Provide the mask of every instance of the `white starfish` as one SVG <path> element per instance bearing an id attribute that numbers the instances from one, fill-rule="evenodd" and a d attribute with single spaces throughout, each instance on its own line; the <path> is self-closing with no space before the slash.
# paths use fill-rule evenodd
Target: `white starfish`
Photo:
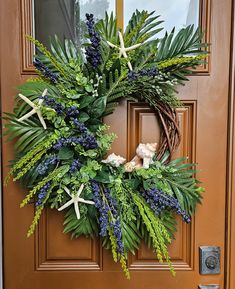
<path id="1" fill-rule="evenodd" d="M 19 97 L 23 100 L 30 106 L 33 108 L 32 110 L 17 120 L 20 122 L 25 120 L 26 119 L 27 119 L 36 113 L 37 114 L 40 121 L 44 129 L 48 128 L 47 127 L 41 112 L 41 107 L 43 102 L 43 98 L 38 100 L 38 102 L 36 104 L 30 100 L 25 96 L 21 94 L 19 94 Z M 47 94 L 47 89 L 45 89 L 42 94 L 42 98 L 43 97 Z"/>
<path id="2" fill-rule="evenodd" d="M 117 48 L 119 51 L 119 59 L 122 56 L 127 59 L 128 57 L 127 52 L 135 49 L 141 46 L 142 44 L 143 43 L 136 44 L 129 47 L 125 47 L 123 36 L 121 32 L 119 30 L 118 32 L 119 39 L 120 45 L 120 47 L 119 47 L 108 41 L 107 42 L 109 46 L 113 48 Z M 133 69 L 130 61 L 127 62 L 127 63 L 130 70 L 132 71 Z"/>
<path id="3" fill-rule="evenodd" d="M 76 212 L 77 219 L 80 219 L 80 213 L 78 204 L 79 202 L 94 205 L 95 203 L 93 201 L 85 200 L 82 198 L 80 198 L 80 196 L 83 190 L 84 186 L 84 184 L 82 184 L 79 189 L 76 195 L 72 195 L 70 191 L 67 187 L 64 187 L 64 189 L 66 192 L 71 198 L 71 200 L 70 200 L 58 209 L 58 211 L 61 211 L 73 204 L 74 204 L 75 214 Z"/>

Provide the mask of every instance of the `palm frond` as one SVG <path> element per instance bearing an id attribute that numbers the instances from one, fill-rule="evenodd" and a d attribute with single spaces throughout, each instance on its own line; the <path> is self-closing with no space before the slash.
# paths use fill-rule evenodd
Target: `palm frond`
<path id="1" fill-rule="evenodd" d="M 5 130 L 4 135 L 8 137 L 6 141 L 12 140 L 12 139 L 16 138 L 15 147 L 16 151 L 19 152 L 23 151 L 26 152 L 28 151 L 42 141 L 47 138 L 48 132 L 45 130 L 43 128 L 38 120 L 34 119 L 34 121 L 30 120 L 26 120 L 22 122 L 19 122 L 14 114 L 9 113 L 5 113 L 5 116 L 2 118 L 8 122 L 4 125 Z"/>
<path id="2" fill-rule="evenodd" d="M 102 36 L 104 40 L 109 41 L 115 44 L 116 43 L 118 42 L 117 31 L 117 20 L 112 11 L 112 13 L 110 15 L 110 17 L 106 11 L 105 18 L 106 19 L 102 19 L 97 22 L 96 27 L 97 32 Z"/>
<path id="3" fill-rule="evenodd" d="M 56 34 L 54 37 L 50 39 L 51 49 L 52 52 L 56 59 L 62 63 L 67 64 L 72 60 L 76 60 L 76 63 L 79 59 L 82 64 L 82 57 L 80 52 L 72 41 L 72 40 L 65 39 L 63 45 L 62 43 L 57 36 Z"/>
<path id="4" fill-rule="evenodd" d="M 198 55 L 206 52 L 201 49 L 207 47 L 208 44 L 202 43 L 203 35 L 199 28 L 194 31 L 194 25 L 190 25 L 185 28 L 182 28 L 175 36 L 175 30 L 174 28 L 170 34 L 166 33 L 166 34 L 159 42 L 159 43 L 155 60 L 158 62 L 176 57 Z"/>
<path id="5" fill-rule="evenodd" d="M 159 25 L 164 21 L 158 21 L 159 16 L 153 16 L 154 12 L 141 11 L 136 10 L 133 14 L 129 21 L 129 22 L 126 28 L 124 36 L 126 45 L 130 46 L 137 43 L 141 43 L 148 40 L 152 37 L 158 33 L 164 28 L 159 28 Z"/>

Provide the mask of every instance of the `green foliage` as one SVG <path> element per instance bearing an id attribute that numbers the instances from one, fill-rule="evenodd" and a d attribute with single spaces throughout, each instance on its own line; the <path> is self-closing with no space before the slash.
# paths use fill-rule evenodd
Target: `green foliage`
<path id="1" fill-rule="evenodd" d="M 65 39 L 64 44 L 64 46 L 61 42 L 57 36 L 56 37 L 56 34 L 54 38 L 51 38 L 51 51 L 56 58 L 56 59 L 62 63 L 66 64 L 66 63 L 71 65 L 74 62 L 81 65 L 83 61 L 82 62 L 82 57 L 80 52 L 75 45 L 72 40 Z"/>
<path id="2" fill-rule="evenodd" d="M 156 57 L 156 61 L 162 61 L 167 59 L 171 59 L 177 57 L 181 57 L 187 55 L 191 56 L 192 55 L 196 55 L 206 53 L 200 49 L 207 47 L 207 44 L 202 43 L 202 39 L 204 34 L 201 32 L 199 28 L 195 30 L 193 25 L 190 25 L 185 28 L 182 28 L 175 36 L 175 30 L 173 29 L 171 33 L 166 35 L 160 40 L 158 50 Z"/>
<path id="3" fill-rule="evenodd" d="M 52 192 L 53 187 L 51 187 L 43 201 L 41 205 L 37 207 L 32 223 L 28 231 L 27 236 L 28 237 L 29 237 L 33 234 L 38 223 L 41 215 L 43 211 L 45 205 L 50 196 L 51 190 Z"/>
<path id="4" fill-rule="evenodd" d="M 77 238 L 80 236 L 85 235 L 86 237 L 90 237 L 94 238 L 94 237 L 98 236 L 98 232 L 99 228 L 98 225 L 95 211 L 93 210 L 88 206 L 86 210 L 83 211 L 80 219 L 78 220 L 75 213 L 74 208 L 70 208 L 66 214 L 65 216 L 64 227 L 64 233 L 71 233 L 71 237 L 73 238 Z"/>
<path id="5" fill-rule="evenodd" d="M 182 28 L 175 36 L 175 32 L 174 28 L 170 34 L 166 33 L 165 37 L 159 41 L 158 51 L 156 55 L 155 60 L 157 63 L 174 59 L 179 58 L 182 60 L 184 57 L 188 57 L 193 58 L 185 62 L 181 62 L 181 65 L 176 67 L 173 64 L 172 70 L 168 69 L 168 70 L 178 81 L 181 85 L 186 79 L 185 75 L 191 74 L 191 69 L 188 67 L 198 65 L 202 63 L 203 56 L 208 54 L 204 51 L 208 45 L 202 42 L 204 34 L 201 32 L 199 28 L 195 30 L 193 25 L 190 25 L 185 28 Z"/>
<path id="6" fill-rule="evenodd" d="M 92 104 L 89 110 L 89 115 L 90 113 L 91 117 L 98 118 L 102 117 L 106 108 L 107 97 L 105 96 L 103 97 L 97 98 Z"/>
<path id="7" fill-rule="evenodd" d="M 114 16 L 113 11 L 109 16 L 107 12 L 105 14 L 105 19 L 100 19 L 96 24 L 96 29 L 100 34 L 102 38 L 111 42 L 117 43 L 118 39 L 117 34 L 117 21 L 115 17 Z"/>
<path id="8" fill-rule="evenodd" d="M 116 138 L 117 136 L 113 133 L 107 133 L 107 130 L 110 128 L 106 125 L 103 125 L 99 127 L 96 134 L 97 134 L 98 139 L 99 151 L 101 156 L 104 156 L 110 149 L 113 142 Z"/>
<path id="9" fill-rule="evenodd" d="M 6 116 L 2 118 L 8 122 L 4 124 L 4 128 L 7 130 L 4 132 L 4 136 L 8 136 L 6 140 L 7 141 L 17 138 L 16 142 L 15 143 L 15 150 L 18 152 L 26 152 L 30 150 L 32 148 L 36 146 L 48 137 L 49 133 L 48 131 L 44 132 L 44 130 L 37 120 L 34 121 L 30 120 L 26 120 L 23 122 L 19 122 L 17 118 L 16 118 L 14 114 L 6 113 L 8 114 L 5 113 Z"/>
<path id="10" fill-rule="evenodd" d="M 206 54 L 202 54 L 202 55 L 195 56 L 183 57 L 177 57 L 165 60 L 158 63 L 157 66 L 160 69 L 164 69 L 168 68 L 172 66 L 176 66 L 178 67 L 184 65 L 184 66 L 189 64 L 192 66 L 194 66 L 194 61 L 197 65 L 201 59 L 202 61 L 207 56 Z"/>
<path id="11" fill-rule="evenodd" d="M 194 168 L 196 164 L 184 163 L 187 158 L 179 158 L 170 162 L 166 165 L 164 165 L 164 161 L 168 156 L 168 154 L 165 154 L 160 162 L 156 161 L 151 165 L 149 169 L 140 169 L 134 172 L 134 177 L 137 177 L 142 183 L 145 190 L 155 187 L 174 197 L 179 201 L 181 208 L 185 210 L 191 216 L 195 211 L 196 205 L 200 203 L 201 197 L 201 193 L 204 190 L 199 186 L 200 182 L 194 178 L 196 172 L 197 172 Z"/>
<path id="12" fill-rule="evenodd" d="M 168 264 L 173 275 L 175 274 L 174 269 L 170 260 L 170 258 L 168 254 L 167 246 L 171 241 L 170 235 L 169 235 L 167 230 L 164 225 L 159 218 L 157 218 L 147 204 L 141 197 L 136 194 L 134 196 L 133 194 L 133 199 L 136 205 L 143 220 L 143 222 L 152 240 L 153 248 L 155 250 L 158 260 L 162 263 L 164 257 Z"/>
<path id="13" fill-rule="evenodd" d="M 136 10 L 133 14 L 126 28 L 124 36 L 125 36 L 125 40 L 128 46 L 129 46 L 149 40 L 152 36 L 156 36 L 163 28 L 159 28 L 159 25 L 164 21 L 155 21 L 161 16 L 153 16 L 154 12 L 149 13 L 146 11 L 141 11 Z"/>
<path id="14" fill-rule="evenodd" d="M 8 141 L 15 140 L 16 156 L 7 179 L 19 180 L 29 190 L 21 204 L 21 208 L 33 200 L 38 200 L 33 221 L 28 233 L 29 237 L 33 232 L 45 207 L 57 209 L 71 198 L 64 190 L 65 186 L 75 194 L 83 183 L 84 189 L 81 194 L 85 199 L 97 201 L 93 195 L 92 183 L 97 182 L 100 189 L 100 195 L 104 209 L 108 209 L 107 217 L 108 233 L 102 240 L 103 246 L 112 250 L 114 262 L 119 261 L 127 278 L 131 277 L 127 265 L 127 258 L 129 251 L 134 255 L 142 239 L 148 246 L 153 248 L 160 262 L 166 261 L 174 274 L 167 247 L 173 238 L 176 230 L 175 212 L 169 207 L 164 208 L 157 216 L 142 195 L 143 191 L 155 188 L 177 199 L 182 210 L 191 216 L 195 211 L 196 205 L 200 202 L 202 189 L 195 177 L 196 172 L 194 164 L 188 164 L 184 158 L 177 159 L 165 165 L 167 154 L 159 161 L 154 160 L 149 169 L 139 169 L 127 174 L 123 165 L 116 167 L 111 164 L 102 163 L 116 136 L 107 132 L 108 126 L 103 124 L 103 117 L 113 112 L 122 99 L 145 102 L 157 111 L 159 103 L 173 108 L 182 105 L 176 95 L 176 85 L 184 83 L 194 67 L 205 62 L 207 44 L 202 43 L 203 33 L 190 26 L 182 29 L 177 33 L 173 31 L 159 40 L 156 35 L 161 31 L 159 17 L 149 12 L 135 10 L 123 35 L 125 47 L 141 43 L 140 47 L 128 52 L 128 58 L 119 58 L 118 48 L 110 48 L 108 41 L 119 47 L 117 23 L 113 14 L 100 21 L 94 26 L 101 38 L 99 49 L 101 54 L 102 62 L 95 70 L 87 63 L 82 49 L 91 44 L 86 43 L 80 49 L 70 40 L 60 41 L 57 36 L 51 39 L 50 51 L 38 41 L 29 36 L 27 38 L 35 44 L 38 58 L 47 68 L 59 77 L 55 84 L 40 70 L 38 79 L 31 79 L 19 87 L 19 92 L 36 104 L 45 89 L 49 100 L 55 104 L 50 107 L 44 99 L 41 110 L 47 124 L 47 129 L 43 129 L 37 117 L 33 116 L 21 122 L 17 120 L 30 111 L 31 107 L 17 95 L 12 113 L 6 113 L 4 117 L 5 135 Z M 64 233 L 70 233 L 73 239 L 83 235 L 94 238 L 101 232 L 99 204 L 95 206 L 79 203 L 81 218 L 78 220 L 73 205 L 65 212 Z M 41 189 L 48 183 L 50 184 L 44 197 L 39 196 Z M 133 72 L 128 69 L 128 60 L 132 63 Z M 119 249 L 120 242 L 125 246 L 123 251 Z M 152 69 L 156 69 L 152 76 L 148 72 Z M 56 109 L 56 105 L 63 108 Z"/>
<path id="15" fill-rule="evenodd" d="M 139 245 L 141 241 L 142 237 L 137 226 L 136 225 L 134 221 L 129 220 L 123 221 L 125 220 L 121 220 L 122 231 L 123 243 L 125 247 L 127 252 L 129 251 L 130 252 L 134 255 L 135 254 L 135 250 L 137 250 L 139 249 Z"/>
<path id="16" fill-rule="evenodd" d="M 60 63 L 54 55 L 41 43 L 37 40 L 33 38 L 34 37 L 28 35 L 27 38 L 29 40 L 34 43 L 37 48 L 44 56 L 45 57 L 50 61 L 51 65 L 53 65 L 54 69 L 55 69 L 59 72 L 61 76 L 67 78 L 67 77 L 66 73 L 64 69 Z"/>
<path id="17" fill-rule="evenodd" d="M 167 187 L 171 192 L 178 200 L 181 206 L 188 214 L 192 215 L 195 211 L 196 205 L 201 202 L 201 193 L 205 190 L 199 186 L 200 182 L 194 178 L 196 171 L 194 168 L 196 164 L 183 163 L 185 160 L 185 158 L 180 158 L 170 162 L 166 167 L 166 168 L 162 173 L 162 177 L 161 186 Z"/>
<path id="18" fill-rule="evenodd" d="M 95 160 L 88 160 L 85 166 L 83 166 L 80 170 L 81 177 L 81 181 L 84 183 L 88 182 L 90 179 L 94 179 L 96 177 L 97 171 L 101 170 L 102 166 Z"/>
<path id="19" fill-rule="evenodd" d="M 59 167 L 61 168 L 56 169 L 50 173 L 33 187 L 29 192 L 21 203 L 20 206 L 21 208 L 28 204 L 33 197 L 44 185 L 50 181 L 53 181 L 53 186 L 56 186 L 57 182 L 58 184 L 60 180 L 68 171 L 69 170 L 69 166 L 65 166 L 67 165 L 63 166 Z"/>
<path id="20" fill-rule="evenodd" d="M 11 169 L 7 178 L 6 177 L 6 181 L 8 180 L 10 176 L 15 175 L 14 180 L 18 180 L 19 179 L 33 167 L 37 161 L 41 158 L 43 154 L 45 154 L 48 149 L 54 144 L 58 137 L 54 134 L 51 134 L 47 139 L 47 141 L 41 141 L 16 162 Z"/>

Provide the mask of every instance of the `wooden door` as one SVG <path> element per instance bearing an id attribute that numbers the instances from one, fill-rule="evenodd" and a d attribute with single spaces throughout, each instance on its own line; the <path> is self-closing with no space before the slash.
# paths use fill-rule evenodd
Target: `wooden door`
<path id="1" fill-rule="evenodd" d="M 82 238 L 75 240 L 70 240 L 69 236 L 62 233 L 63 215 L 54 211 L 48 211 L 43 216 L 35 236 L 27 239 L 26 233 L 33 214 L 33 206 L 20 210 L 19 205 L 24 193 L 18 184 L 11 184 L 3 190 L 4 250 L 4 289 L 121 289 L 195 289 L 200 284 L 217 284 L 224 289 L 225 239 L 226 167 L 227 124 L 228 106 L 230 35 L 231 25 L 231 0 L 200 0 L 200 23 L 206 31 L 206 38 L 212 45 L 208 65 L 201 67 L 190 79 L 186 86 L 180 89 L 180 97 L 185 105 L 178 109 L 182 138 L 178 154 L 189 156 L 190 160 L 200 163 L 198 178 L 202 180 L 206 190 L 204 194 L 203 205 L 198 208 L 195 218 L 190 226 L 179 222 L 176 238 L 171 247 L 170 252 L 177 274 L 174 279 L 170 274 L 166 264 L 159 264 L 154 258 L 153 254 L 143 245 L 138 253 L 130 258 L 129 265 L 131 272 L 131 281 L 126 280 L 118 265 L 114 264 L 110 252 L 101 249 L 99 241 Z M 12 0 L 10 1 L 1 1 L 1 49 L 1 91 L 2 111 L 11 111 L 16 86 L 34 74 L 32 64 L 32 48 L 25 40 L 23 35 L 32 32 L 32 0 Z M 155 116 L 151 109 L 144 104 L 123 102 L 112 116 L 105 120 L 119 137 L 113 146 L 113 151 L 131 159 L 138 142 L 155 142 L 159 137 L 159 131 Z M 199 247 L 202 245 L 220 246 L 221 250 L 221 273 L 217 275 L 199 275 Z M 13 143 L 3 143 L 3 171 L 6 176 L 8 160 L 13 158 Z M 118 1 L 117 13 L 122 13 L 122 1 Z M 122 15 L 119 15 L 119 24 L 122 20 Z"/>

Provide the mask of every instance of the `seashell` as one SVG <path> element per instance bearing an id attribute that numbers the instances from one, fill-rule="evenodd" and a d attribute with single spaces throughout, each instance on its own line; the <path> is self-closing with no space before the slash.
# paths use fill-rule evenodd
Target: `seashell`
<path id="1" fill-rule="evenodd" d="M 138 156 L 143 159 L 143 168 L 149 168 L 149 166 L 152 162 L 152 160 L 156 152 L 157 147 L 157 143 L 148 143 L 146 144 L 140 143 L 137 148 L 136 150 L 137 156 Z"/>
<path id="2" fill-rule="evenodd" d="M 103 163 L 109 164 L 114 167 L 118 167 L 122 164 L 125 163 L 126 159 L 120 156 L 121 155 L 117 155 L 113 153 L 109 155 L 106 159 L 101 161 Z"/>
<path id="3" fill-rule="evenodd" d="M 135 156 L 132 160 L 124 165 L 126 173 L 127 172 L 131 172 L 135 169 L 141 168 L 143 166 L 142 159 L 137 156 Z"/>

